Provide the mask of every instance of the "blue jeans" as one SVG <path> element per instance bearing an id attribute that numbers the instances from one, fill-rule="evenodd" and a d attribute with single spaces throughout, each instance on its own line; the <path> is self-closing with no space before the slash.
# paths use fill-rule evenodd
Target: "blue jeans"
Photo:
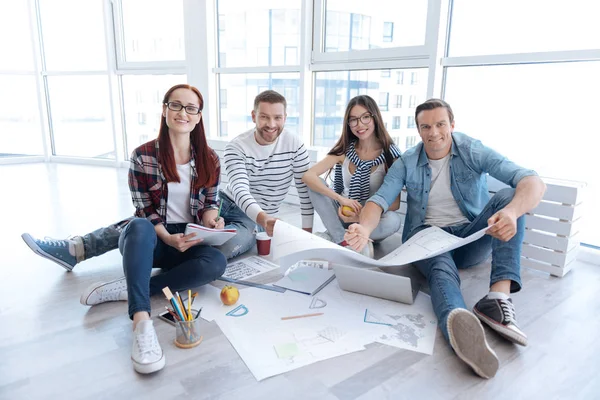
<path id="1" fill-rule="evenodd" d="M 341 243 L 344 239 L 345 230 L 350 224 L 345 222 L 338 217 L 338 209 L 339 205 L 336 201 L 325 195 L 312 190 L 309 187 L 308 193 L 315 210 L 319 215 L 334 243 Z M 402 217 L 394 211 L 388 211 L 382 214 L 379 224 L 370 235 L 370 238 L 375 241 L 383 240 L 396 232 L 402 227 Z"/>
<path id="2" fill-rule="evenodd" d="M 525 221 L 523 216 L 517 219 L 517 232 L 509 241 L 505 242 L 487 235 L 478 240 L 467 245 L 432 258 L 413 263 L 427 279 L 430 288 L 432 304 L 437 317 L 439 326 L 448 341 L 447 319 L 449 314 L 453 309 L 466 307 L 460 288 L 460 280 L 457 268 L 465 269 L 478 264 L 486 259 L 491 252 L 492 256 L 490 286 L 499 281 L 506 280 L 511 280 L 511 293 L 521 290 L 520 267 L 521 248 L 525 230 Z M 499 191 L 492 197 L 479 215 L 471 223 L 442 228 L 449 233 L 461 237 L 465 237 L 486 227 L 489 218 L 508 204 L 514 196 L 515 189 L 507 188 Z M 415 230 L 413 235 L 419 231 L 429 226 L 422 226 Z"/>
<path id="3" fill-rule="evenodd" d="M 136 218 L 127 224 L 119 239 L 119 249 L 123 257 L 123 267 L 127 282 L 129 315 L 131 319 L 136 312 L 144 311 L 151 313 L 150 296 L 161 292 L 167 285 L 173 293 L 200 286 L 215 280 L 223 274 L 227 265 L 224 255 L 218 249 L 208 246 L 199 245 L 189 248 L 186 252 L 181 252 L 165 243 L 157 237 L 154 226 L 146 218 Z M 186 224 L 169 224 L 165 227 L 171 234 L 184 232 Z M 161 268 L 162 272 L 151 277 L 151 273 L 153 268 Z"/>
<path id="4" fill-rule="evenodd" d="M 255 235 L 257 231 L 264 231 L 263 227 L 258 225 L 247 216 L 224 192 L 220 191 L 219 195 L 221 203 L 221 215 L 224 219 L 225 223 L 225 228 L 236 229 L 237 231 L 236 235 L 222 245 L 217 247 L 225 256 L 228 259 L 233 258 L 250 250 L 255 245 Z"/>
<path id="5" fill-rule="evenodd" d="M 229 260 L 251 249 L 255 242 L 255 232 L 265 230 L 253 221 L 230 199 L 222 192 L 220 192 L 220 198 L 222 203 L 221 212 L 221 216 L 225 219 L 225 228 L 235 228 L 237 232 L 236 236 L 218 248 Z M 84 259 L 86 260 L 103 254 L 119 247 L 119 239 L 123 230 L 135 217 L 130 217 L 105 227 L 100 228 L 81 237 L 84 247 Z"/>

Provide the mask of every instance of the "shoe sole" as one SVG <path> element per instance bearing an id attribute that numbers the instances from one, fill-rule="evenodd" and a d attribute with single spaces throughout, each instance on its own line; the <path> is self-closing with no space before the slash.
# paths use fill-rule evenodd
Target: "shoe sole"
<path id="1" fill-rule="evenodd" d="M 480 312 L 475 308 L 473 308 L 473 313 L 483 322 L 505 339 L 522 346 L 527 346 L 528 342 L 527 338 L 512 330 L 504 327 L 505 326 L 490 318 L 486 315 Z"/>
<path id="2" fill-rule="evenodd" d="M 483 327 L 476 316 L 467 310 L 463 309 L 456 309 L 451 312 L 448 321 L 448 332 L 451 345 L 459 358 L 472 368 L 475 373 L 483 378 L 489 379 L 494 377 L 499 367 L 499 361 L 495 353 L 489 346 L 485 338 L 485 333 Z"/>
<path id="3" fill-rule="evenodd" d="M 33 252 L 40 256 L 56 263 L 67 270 L 70 273 L 74 267 L 67 263 L 45 252 L 36 244 L 34 239 L 29 234 L 24 233 L 21 236 L 24 241 Z"/>
<path id="4" fill-rule="evenodd" d="M 132 359 L 133 366 L 135 371 L 141 374 L 148 374 L 156 372 L 164 368 L 166 361 L 164 352 L 161 359 L 153 363 L 147 364 L 141 364 Z"/>
<path id="5" fill-rule="evenodd" d="M 88 303 L 87 301 L 92 293 L 97 289 L 98 289 L 109 284 L 111 284 L 122 279 L 123 278 L 119 278 L 112 281 L 100 283 L 96 282 L 87 287 L 81 295 L 80 298 L 80 302 L 82 305 L 89 306 L 93 306 L 95 305 L 104 303 L 105 302 L 99 303 Z"/>

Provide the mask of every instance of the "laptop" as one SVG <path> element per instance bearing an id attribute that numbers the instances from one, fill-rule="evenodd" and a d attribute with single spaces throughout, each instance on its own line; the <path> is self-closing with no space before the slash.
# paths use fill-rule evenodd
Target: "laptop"
<path id="1" fill-rule="evenodd" d="M 340 265 L 332 265 L 340 288 L 347 291 L 408 304 L 412 305 L 421 285 L 417 278 L 412 279 L 408 276 L 387 273 L 380 270 L 376 270 Z M 405 266 L 401 273 L 408 272 L 404 275 L 412 275 Z"/>

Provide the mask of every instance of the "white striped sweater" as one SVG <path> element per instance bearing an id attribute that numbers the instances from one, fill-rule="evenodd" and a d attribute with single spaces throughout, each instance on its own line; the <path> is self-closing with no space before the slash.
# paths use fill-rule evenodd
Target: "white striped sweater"
<path id="1" fill-rule="evenodd" d="M 314 211 L 308 195 L 308 188 L 302 181 L 303 174 L 308 170 L 310 162 L 307 151 L 300 138 L 284 129 L 280 136 L 274 144 L 264 146 L 257 143 L 254 136 L 255 129 L 251 129 L 235 138 L 225 146 L 224 163 L 228 181 L 225 193 L 255 222 L 258 214 L 263 211 L 270 215 L 276 215 L 294 179 L 299 197 L 303 228 L 312 228 Z"/>

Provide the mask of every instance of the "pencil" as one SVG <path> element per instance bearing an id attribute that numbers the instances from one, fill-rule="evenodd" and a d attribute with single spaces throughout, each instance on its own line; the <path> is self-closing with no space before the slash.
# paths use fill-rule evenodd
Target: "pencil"
<path id="1" fill-rule="evenodd" d="M 189 290 L 188 288 L 188 300 L 187 298 L 188 304 L 188 314 L 187 316 L 189 321 L 193 320 L 192 319 L 191 301 L 191 297 L 192 297 L 190 288 Z"/>
<path id="2" fill-rule="evenodd" d="M 351 232 L 347 229 L 346 228 L 345 232 L 350 233 L 352 233 L 361 238 L 365 239 L 370 242 L 372 242 L 374 241 L 370 238 L 368 238 L 362 235 Z"/>
<path id="3" fill-rule="evenodd" d="M 287 320 L 301 318 L 317 316 L 323 315 L 324 313 L 320 312 L 322 313 L 316 313 L 300 315 L 293 316 L 281 317 L 281 320 Z"/>

